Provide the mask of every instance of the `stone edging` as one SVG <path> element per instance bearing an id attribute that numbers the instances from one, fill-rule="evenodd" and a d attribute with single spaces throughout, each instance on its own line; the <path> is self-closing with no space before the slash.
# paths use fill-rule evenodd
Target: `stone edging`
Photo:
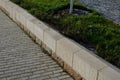
<path id="1" fill-rule="evenodd" d="M 81 74 L 83 80 L 120 80 L 120 70 L 110 64 L 94 54 L 82 46 L 71 40 L 58 33 L 58 32 L 52 29 L 47 25 L 41 21 L 37 19 L 30 14 L 25 10 L 8 0 L 0 0 L 0 8 L 22 28 L 25 32 L 31 36 L 33 40 L 34 40 L 39 44 L 46 50 L 47 50 L 52 57 L 57 61 L 58 61 L 59 64 L 64 67 L 64 69 L 68 71 L 76 80 L 80 80 L 81 78 L 80 76 Z"/>

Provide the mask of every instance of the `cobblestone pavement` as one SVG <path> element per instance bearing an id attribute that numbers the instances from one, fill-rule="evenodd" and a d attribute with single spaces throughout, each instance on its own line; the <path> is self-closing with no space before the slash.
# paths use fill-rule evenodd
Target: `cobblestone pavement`
<path id="1" fill-rule="evenodd" d="M 24 33 L 18 26 L 3 13 L 0 10 L 0 80 L 74 80 L 65 72 L 64 72 L 62 68 L 50 57 L 46 54 L 42 52 L 41 48 L 36 44 L 25 34 Z"/>
<path id="2" fill-rule="evenodd" d="M 107 17 L 108 18 L 119 24 L 120 24 L 120 0 L 77 0 L 79 1 L 87 6 L 96 10 Z"/>

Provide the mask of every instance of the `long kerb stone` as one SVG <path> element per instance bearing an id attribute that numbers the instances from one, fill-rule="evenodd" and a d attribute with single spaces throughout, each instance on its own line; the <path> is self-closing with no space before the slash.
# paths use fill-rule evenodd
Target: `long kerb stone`
<path id="1" fill-rule="evenodd" d="M 52 29 L 48 29 L 50 30 L 46 30 L 44 33 L 44 44 L 52 50 L 54 54 L 56 51 L 56 49 L 57 41 L 63 38 L 63 36 L 54 30 Z"/>
<path id="2" fill-rule="evenodd" d="M 3 11 L 4 10 L 5 13 L 8 14 L 9 14 L 7 10 L 8 10 L 7 6 L 8 8 L 7 4 L 9 0 L 0 0 L 0 7 Z M 10 6 L 10 5 L 9 4 L 9 6 Z"/>
<path id="3" fill-rule="evenodd" d="M 45 31 L 50 29 L 46 24 L 41 21 L 37 19 L 36 18 L 33 22 L 34 24 L 33 28 L 34 26 L 34 33 L 38 39 L 42 41 L 43 43 L 44 37 L 44 33 Z"/>
<path id="4" fill-rule="evenodd" d="M 98 80 L 120 80 L 120 73 L 109 67 L 105 68 L 99 71 L 99 73 Z"/>
<path id="5" fill-rule="evenodd" d="M 89 51 L 82 49 L 80 51 L 75 54 L 74 53 L 73 64 L 73 69 L 77 72 L 84 78 L 86 79 L 84 80 L 97 80 L 98 75 L 98 71 L 103 68 L 107 67 L 107 65 L 101 61 L 96 57 L 92 55 Z"/>
<path id="6" fill-rule="evenodd" d="M 75 42 L 73 42 L 66 38 L 64 38 L 58 41 L 57 42 L 57 48 L 56 53 L 62 60 L 63 58 L 63 61 L 67 63 L 71 68 L 72 66 L 73 58 L 73 54 L 79 50 L 81 48 L 73 43 Z"/>
<path id="7" fill-rule="evenodd" d="M 16 12 L 16 14 L 19 14 L 15 16 L 19 16 L 17 17 L 16 18 L 18 22 L 19 20 L 19 23 L 23 26 L 27 28 L 28 26 L 27 27 L 27 22 L 33 19 L 36 19 L 33 17 L 28 13 L 24 10 L 20 9 L 19 8 Z"/>

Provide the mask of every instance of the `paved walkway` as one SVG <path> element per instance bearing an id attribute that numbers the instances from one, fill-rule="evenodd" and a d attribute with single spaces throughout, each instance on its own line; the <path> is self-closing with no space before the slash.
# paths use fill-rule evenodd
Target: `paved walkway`
<path id="1" fill-rule="evenodd" d="M 120 24 L 120 0 L 77 0 L 79 1 L 87 6 L 96 10 L 107 17 L 108 18 L 119 24 Z"/>
<path id="2" fill-rule="evenodd" d="M 0 10 L 0 80 L 74 80 L 65 72 L 64 72 L 62 68 L 50 57 L 46 54 L 42 52 L 41 48 L 30 39 L 18 26 L 3 13 Z"/>

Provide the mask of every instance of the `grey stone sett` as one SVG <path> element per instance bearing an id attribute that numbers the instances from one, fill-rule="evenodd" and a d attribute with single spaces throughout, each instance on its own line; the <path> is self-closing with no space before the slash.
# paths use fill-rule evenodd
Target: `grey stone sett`
<path id="1" fill-rule="evenodd" d="M 60 80 L 71 77 L 67 75 L 61 75 L 63 76 L 59 76 L 58 79 L 62 79 Z"/>
<path id="2" fill-rule="evenodd" d="M 62 75 L 59 73 L 52 75 L 48 75 L 52 78 L 57 77 Z"/>
<path id="3" fill-rule="evenodd" d="M 51 79 L 47 79 L 50 80 L 60 80 L 57 78 L 49 78 Z"/>

